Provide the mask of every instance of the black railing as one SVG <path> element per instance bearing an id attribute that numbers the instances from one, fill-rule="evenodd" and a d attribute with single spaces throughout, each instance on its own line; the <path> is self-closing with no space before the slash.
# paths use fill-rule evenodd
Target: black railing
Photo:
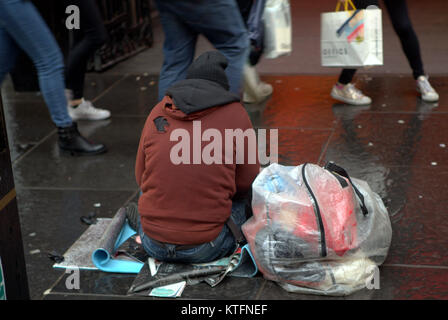
<path id="1" fill-rule="evenodd" d="M 97 0 L 97 2 L 103 17 L 105 26 L 108 31 L 109 37 L 109 41 L 101 48 L 97 51 L 89 69 L 93 69 L 96 71 L 101 71 L 151 46 L 153 42 L 153 38 L 151 14 L 151 0 Z"/>

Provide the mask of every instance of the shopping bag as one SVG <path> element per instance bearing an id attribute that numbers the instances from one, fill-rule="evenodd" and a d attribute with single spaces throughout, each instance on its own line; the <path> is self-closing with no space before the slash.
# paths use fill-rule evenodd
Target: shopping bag
<path id="1" fill-rule="evenodd" d="M 358 67 L 383 65 L 383 46 L 382 23 L 382 11 L 379 9 L 356 10 L 351 1 L 347 1 L 353 7 L 349 11 L 346 4 L 345 11 L 340 11 L 326 13 L 322 13 L 321 18 L 321 64 L 325 67 L 350 67 L 354 68 Z M 340 4 L 336 9 L 339 10 Z"/>
<path id="2" fill-rule="evenodd" d="M 289 0 L 267 0 L 263 16 L 265 29 L 264 40 L 264 55 L 266 58 L 273 59 L 281 56 L 290 54 L 292 50 L 292 28 L 290 7 Z"/>

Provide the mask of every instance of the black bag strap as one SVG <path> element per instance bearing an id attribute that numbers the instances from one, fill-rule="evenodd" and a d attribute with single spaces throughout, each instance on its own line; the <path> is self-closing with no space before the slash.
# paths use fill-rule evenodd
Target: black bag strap
<path id="1" fill-rule="evenodd" d="M 309 163 L 304 163 L 302 167 L 302 178 L 305 185 L 308 190 L 309 194 L 312 199 L 312 201 L 316 216 L 319 228 L 321 239 L 321 253 L 322 257 L 326 257 L 327 255 L 326 239 L 325 234 L 325 230 L 322 217 L 317 199 L 313 192 L 311 187 L 308 182 L 307 177 L 306 179 L 305 169 L 308 164 Z"/>
<path id="2" fill-rule="evenodd" d="M 328 171 L 336 173 L 339 175 L 348 179 L 360 201 L 360 205 L 363 215 L 367 215 L 368 214 L 368 210 L 365 204 L 364 196 L 362 194 L 359 190 L 353 183 L 350 177 L 346 171 L 346 170 L 341 167 L 330 161 L 325 165 L 325 169 L 330 170 Z"/>
<path id="3" fill-rule="evenodd" d="M 240 227 L 233 221 L 231 217 L 230 216 L 226 223 L 228 227 L 232 233 L 238 245 L 242 245 L 245 241 L 245 238 L 242 232 Z"/>

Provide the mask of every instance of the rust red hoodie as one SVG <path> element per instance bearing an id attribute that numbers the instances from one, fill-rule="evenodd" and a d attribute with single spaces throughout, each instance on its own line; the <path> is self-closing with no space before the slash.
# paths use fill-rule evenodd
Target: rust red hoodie
<path id="1" fill-rule="evenodd" d="M 237 164 L 236 153 L 238 146 L 235 139 L 230 140 L 233 150 L 230 161 L 226 160 L 225 149 L 226 129 L 240 129 L 244 131 L 253 128 L 247 113 L 239 101 L 239 97 L 229 92 L 213 81 L 198 79 L 191 79 L 179 82 L 168 90 L 168 95 L 156 105 L 148 117 L 142 132 L 137 155 L 135 171 L 137 182 L 142 192 L 138 205 L 143 229 L 148 237 L 165 243 L 178 244 L 202 244 L 213 240 L 218 236 L 231 213 L 232 199 L 236 197 L 244 197 L 250 192 L 252 183 L 259 171 L 257 150 L 250 150 L 247 138 L 244 144 L 244 164 Z M 215 149 L 221 151 L 221 165 L 218 160 L 211 164 L 197 152 L 198 148 L 204 152 L 215 139 L 201 139 L 202 134 L 208 129 L 214 129 L 221 134 L 221 148 Z M 176 132 L 188 133 L 189 141 L 179 137 Z M 250 155 L 257 160 L 249 162 L 250 153 L 255 153 Z M 217 153 L 209 152 L 216 160 Z M 201 130 L 198 136 L 198 124 Z M 180 158 L 184 162 L 177 164 Z"/>

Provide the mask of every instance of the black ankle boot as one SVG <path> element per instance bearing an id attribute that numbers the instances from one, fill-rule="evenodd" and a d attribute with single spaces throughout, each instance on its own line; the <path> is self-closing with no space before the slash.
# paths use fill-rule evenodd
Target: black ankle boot
<path id="1" fill-rule="evenodd" d="M 77 125 L 74 121 L 70 127 L 58 127 L 59 145 L 60 149 L 64 151 L 69 152 L 73 155 L 94 155 L 106 152 L 107 148 L 102 144 L 95 144 L 90 142 L 79 133 Z"/>

